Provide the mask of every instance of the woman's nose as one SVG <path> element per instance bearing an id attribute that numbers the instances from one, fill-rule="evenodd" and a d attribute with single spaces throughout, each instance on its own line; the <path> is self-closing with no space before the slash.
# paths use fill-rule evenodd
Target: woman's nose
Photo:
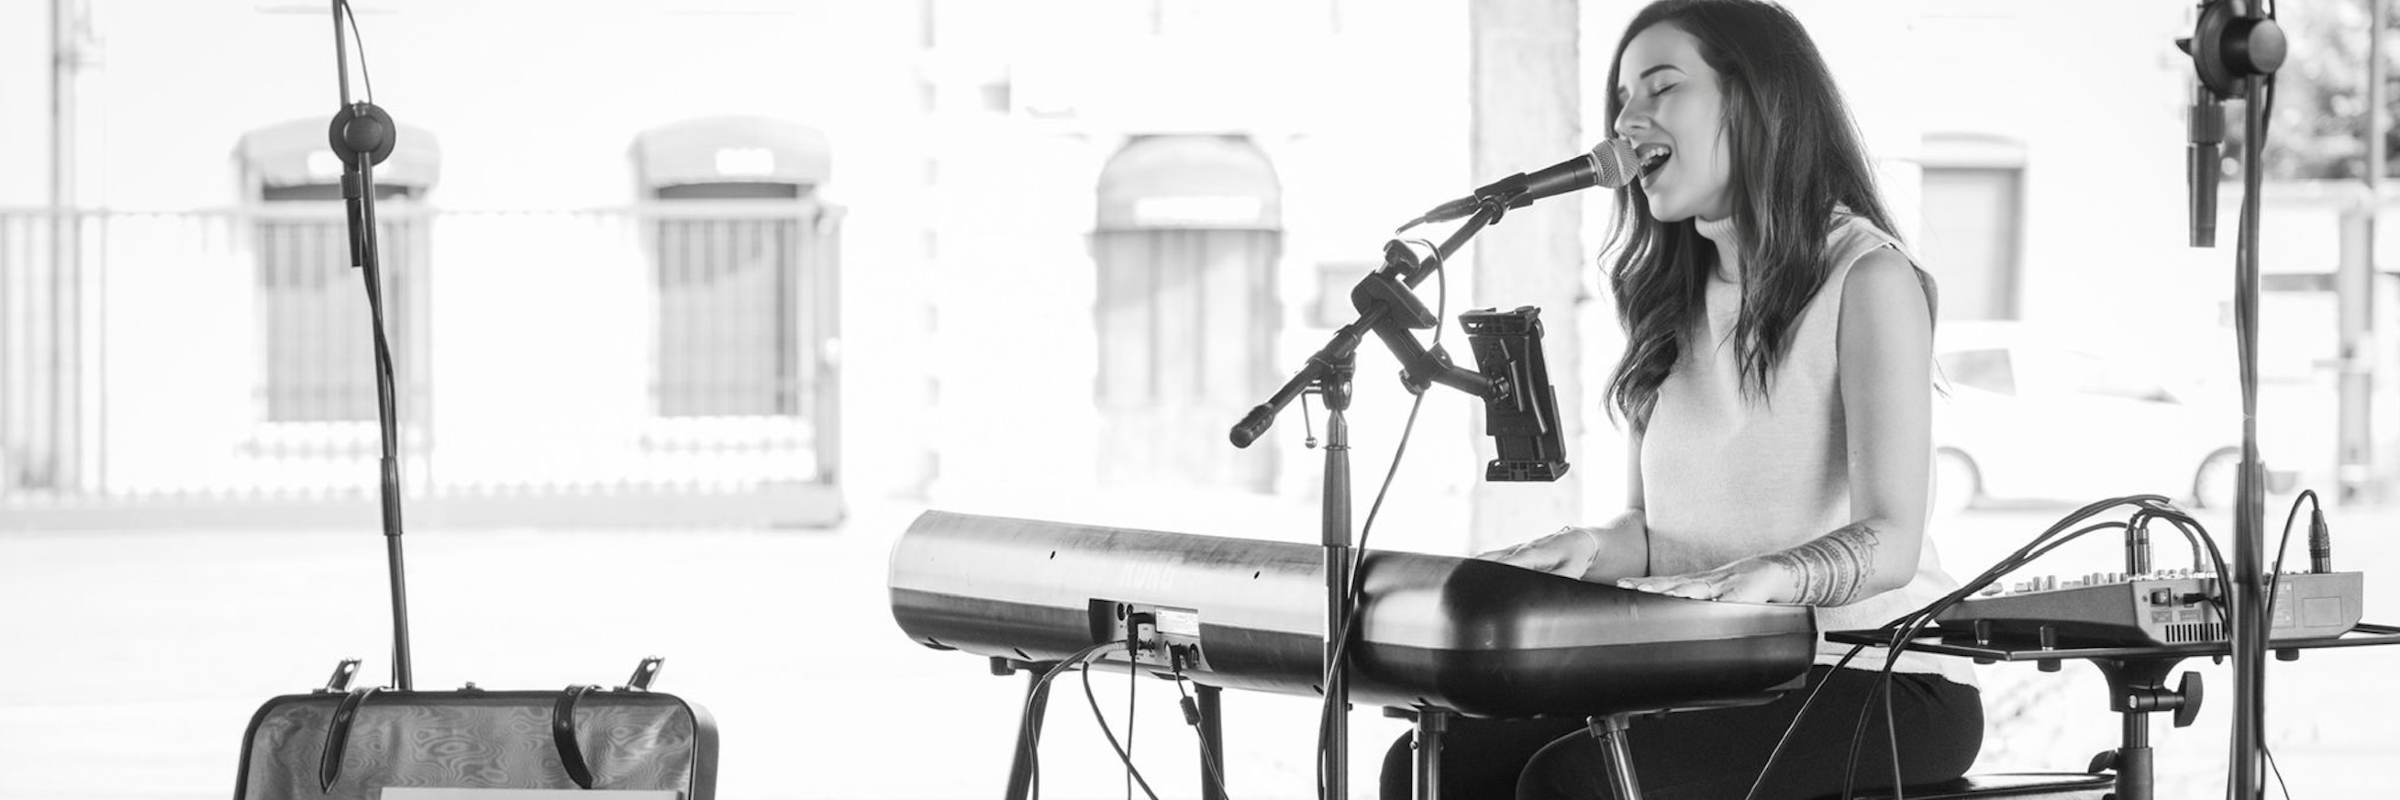
<path id="1" fill-rule="evenodd" d="M 1650 127 L 1649 116 L 1645 109 L 1638 108 L 1629 102 L 1619 113 L 1612 127 L 1619 137 L 1631 138 L 1637 133 L 1647 131 Z"/>

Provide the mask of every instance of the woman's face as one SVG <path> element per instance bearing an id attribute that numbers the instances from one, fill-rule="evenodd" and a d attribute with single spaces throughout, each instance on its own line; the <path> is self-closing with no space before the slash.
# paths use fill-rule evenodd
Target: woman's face
<path id="1" fill-rule="evenodd" d="M 1642 30 L 1626 46 L 1618 63 L 1619 84 L 1614 88 L 1621 110 L 1613 125 L 1617 134 L 1633 142 L 1644 156 L 1663 151 L 1668 157 L 1644 173 L 1639 182 L 1652 217 L 1665 223 L 1696 217 L 1713 221 L 1731 214 L 1730 179 L 1731 161 L 1724 122 L 1724 98 L 1718 73 L 1701 59 L 1698 40 L 1671 23 L 1659 23 Z"/>

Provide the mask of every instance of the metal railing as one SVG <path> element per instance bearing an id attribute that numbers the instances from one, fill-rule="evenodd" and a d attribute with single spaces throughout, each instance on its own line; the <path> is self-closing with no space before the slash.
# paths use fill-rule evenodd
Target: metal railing
<path id="1" fill-rule="evenodd" d="M 838 458 L 835 404 L 840 210 L 808 201 L 673 204 L 576 211 L 457 211 L 389 201 L 379 209 L 386 329 L 394 351 L 406 487 L 415 493 L 590 484 L 727 488 L 758 482 L 831 481 Z M 175 212 L 0 210 L 0 495 L 100 498 L 158 493 L 220 493 L 285 496 L 372 491 L 377 430 L 367 304 L 338 203 L 271 203 L 231 209 Z"/>

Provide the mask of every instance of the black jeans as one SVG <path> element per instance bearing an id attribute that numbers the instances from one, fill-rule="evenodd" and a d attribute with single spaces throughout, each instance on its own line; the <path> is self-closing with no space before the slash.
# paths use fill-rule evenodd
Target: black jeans
<path id="1" fill-rule="evenodd" d="M 1758 777 L 1768 755 L 1796 715 L 1810 688 L 1825 687 L 1760 789 L 1760 800 L 1807 800 L 1841 794 L 1853 733 L 1880 675 L 1877 671 L 1816 666 L 1809 673 L 1808 686 L 1767 704 L 1635 718 L 1628 734 L 1636 774 L 1645 800 L 1740 800 Z M 1495 720 L 1453 718 L 1444 737 L 1441 793 L 1444 800 L 1485 800 L 1489 798 L 1610 798 L 1601 746 L 1579 719 Z M 1899 731 L 1901 771 L 1905 785 L 1937 782 L 1962 776 L 1976 758 L 1984 734 L 1980 691 L 1930 674 L 1895 673 L 1891 693 L 1892 721 Z M 1879 703 L 1860 747 L 1856 778 L 1859 789 L 1890 786 L 1892 753 Z M 1404 734 L 1387 753 L 1381 772 L 1380 796 L 1385 800 L 1409 799 L 1413 769 L 1409 736 Z"/>

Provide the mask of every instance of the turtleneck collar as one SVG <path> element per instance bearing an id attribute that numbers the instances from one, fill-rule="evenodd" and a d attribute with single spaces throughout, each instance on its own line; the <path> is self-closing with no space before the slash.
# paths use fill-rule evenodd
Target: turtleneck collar
<path id="1" fill-rule="evenodd" d="M 1729 215 L 1723 219 L 1712 221 L 1696 217 L 1694 219 L 1696 230 L 1704 237 L 1722 246 L 1736 244 L 1736 226 L 1731 216 Z"/>
<path id="2" fill-rule="evenodd" d="M 1693 220 L 1698 233 L 1716 246 L 1720 267 L 1713 277 L 1718 280 L 1738 283 L 1743 273 L 1740 257 L 1741 247 L 1734 220 L 1729 215 L 1721 219 L 1712 221 L 1697 217 Z"/>

